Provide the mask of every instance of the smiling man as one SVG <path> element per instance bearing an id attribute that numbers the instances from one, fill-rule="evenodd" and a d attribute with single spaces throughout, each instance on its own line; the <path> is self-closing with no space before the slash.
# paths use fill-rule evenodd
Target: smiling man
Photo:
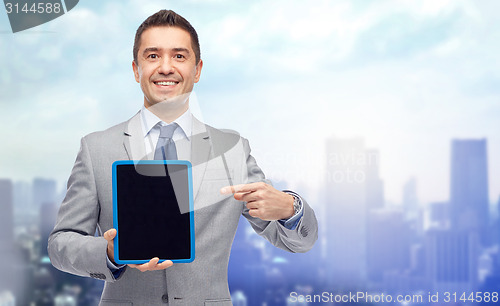
<path id="1" fill-rule="evenodd" d="M 317 221 L 313 210 L 299 195 L 290 191 L 279 191 L 272 187 L 251 155 L 248 142 L 245 138 L 213 128 L 197 120 L 190 112 L 189 95 L 200 78 L 203 65 L 197 33 L 187 20 L 172 11 L 162 10 L 146 19 L 138 28 L 134 44 L 132 66 L 135 78 L 144 93 L 143 105 L 140 111 L 129 120 L 103 131 L 82 137 L 80 150 L 69 180 L 67 194 L 61 206 L 55 227 L 49 238 L 49 255 L 54 267 L 69 273 L 106 280 L 100 305 L 232 305 L 227 280 L 227 270 L 230 251 L 240 214 L 247 219 L 255 231 L 277 247 L 292 252 L 304 252 L 310 250 L 317 239 Z M 193 183 L 196 259 L 190 263 L 173 263 L 168 260 L 160 263 L 157 257 L 142 265 L 116 265 L 113 255 L 113 239 L 116 235 L 112 218 L 112 162 L 119 160 L 157 159 L 159 149 L 166 149 L 160 144 L 162 132 L 167 129 L 172 132 L 170 136 L 175 145 L 168 150 L 175 158 L 192 161 L 193 167 Z M 234 185 L 226 186 L 222 183 L 227 181 Z M 102 236 L 94 237 L 96 229 Z"/>

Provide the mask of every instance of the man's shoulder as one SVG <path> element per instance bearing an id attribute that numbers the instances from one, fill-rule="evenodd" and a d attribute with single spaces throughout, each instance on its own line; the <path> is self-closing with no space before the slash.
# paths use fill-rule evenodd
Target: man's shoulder
<path id="1" fill-rule="evenodd" d="M 122 122 L 108 128 L 104 130 L 98 131 L 93 132 L 83 137 L 87 143 L 98 144 L 110 144 L 116 141 L 121 142 L 123 139 L 123 137 L 127 131 L 130 120 Z"/>
<path id="2" fill-rule="evenodd" d="M 127 125 L 127 122 L 124 122 L 117 124 L 104 130 L 98 131 L 93 132 L 83 137 L 88 140 L 92 140 L 99 139 L 108 138 L 116 136 L 120 136 L 124 134 L 125 129 Z"/>

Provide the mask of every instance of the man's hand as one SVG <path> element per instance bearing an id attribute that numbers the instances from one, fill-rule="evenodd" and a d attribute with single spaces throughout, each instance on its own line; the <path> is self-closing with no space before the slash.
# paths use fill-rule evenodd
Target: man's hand
<path id="1" fill-rule="evenodd" d="M 170 267 L 174 264 L 170 259 L 158 264 L 160 258 L 156 257 L 152 259 L 147 263 L 143 264 L 128 264 L 129 267 L 138 269 L 142 272 L 156 270 L 162 270 Z M 115 237 L 117 232 L 116 229 L 110 229 L 103 234 L 104 238 L 108 241 L 107 250 L 107 254 L 112 263 L 115 264 L 114 259 L 114 244 L 113 240 Z"/>
<path id="2" fill-rule="evenodd" d="M 116 264 L 114 261 L 114 244 L 113 240 L 115 237 L 117 232 L 116 229 L 112 228 L 104 233 L 103 236 L 107 241 L 107 255 L 111 262 L 116 265 Z"/>
<path id="3" fill-rule="evenodd" d="M 173 261 L 167 260 L 161 263 L 157 263 L 159 262 L 159 257 L 155 257 L 148 262 L 149 263 L 139 264 L 128 264 L 129 267 L 138 269 L 142 272 L 148 271 L 161 270 L 167 269 L 173 265 Z"/>
<path id="4" fill-rule="evenodd" d="M 256 182 L 258 183 L 244 184 L 224 187 L 219 191 L 223 194 L 228 194 L 233 193 L 236 200 L 247 202 L 246 206 L 249 210 L 250 216 L 259 218 L 267 221 L 287 219 L 294 215 L 294 211 L 293 204 L 294 200 L 293 196 L 277 190 L 270 185 L 262 182 Z"/>

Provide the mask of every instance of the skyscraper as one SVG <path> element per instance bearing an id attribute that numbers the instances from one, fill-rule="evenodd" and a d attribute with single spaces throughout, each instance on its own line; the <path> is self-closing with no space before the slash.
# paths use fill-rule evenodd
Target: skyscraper
<path id="1" fill-rule="evenodd" d="M 488 206 L 489 202 L 488 197 L 487 147 L 487 143 L 486 139 L 481 139 L 477 140 L 453 140 L 452 145 L 451 168 L 451 194 L 450 201 L 451 207 L 450 211 L 451 225 L 453 229 L 460 230 L 474 231 L 478 233 L 482 244 L 487 246 L 489 238 L 488 228 L 489 220 Z"/>
<path id="2" fill-rule="evenodd" d="M 367 268 L 370 281 L 375 282 L 382 282 L 385 273 L 396 271 L 400 273 L 409 268 L 410 252 L 410 228 L 404 217 L 404 212 L 392 209 L 379 209 L 377 210 L 371 210 L 368 215 L 367 226 Z"/>
<path id="3" fill-rule="evenodd" d="M 330 283 L 340 289 L 353 289 L 360 286 L 366 278 L 366 256 L 365 252 L 366 242 L 366 219 L 367 207 L 366 194 L 367 172 L 368 164 L 374 162 L 365 149 L 364 140 L 360 138 L 343 139 L 335 138 L 329 138 L 326 144 L 327 155 L 326 178 L 326 205 L 325 209 L 328 225 L 325 229 L 326 243 L 326 251 L 328 255 L 328 264 L 327 271 Z"/>
<path id="4" fill-rule="evenodd" d="M 0 291 L 6 289 L 14 290 L 9 279 L 12 275 L 11 262 L 13 258 L 13 248 L 14 250 L 13 237 L 13 186 L 11 181 L 7 179 L 0 179 L 0 259 L 1 257 L 0 266 Z"/>
<path id="5" fill-rule="evenodd" d="M 429 227 L 443 229 L 450 229 L 450 206 L 448 202 L 433 202 L 428 205 L 429 223 Z"/>
<path id="6" fill-rule="evenodd" d="M 478 236 L 476 232 L 456 230 L 451 230 L 431 229 L 426 234 L 425 240 L 426 258 L 426 272 L 428 280 L 430 281 L 434 290 L 445 292 L 449 291 L 460 292 L 470 292 L 476 289 L 477 284 L 478 254 Z"/>
<path id="7" fill-rule="evenodd" d="M 21 216 L 25 217 L 29 212 L 32 202 L 32 193 L 31 184 L 27 182 L 22 181 L 18 181 L 14 183 L 13 190 L 13 194 L 14 214 L 17 216 Z"/>
<path id="8" fill-rule="evenodd" d="M 373 149 L 369 149 L 365 151 L 365 153 L 367 158 L 366 163 L 366 182 L 365 186 L 366 198 L 366 208 L 369 210 L 374 209 L 378 209 L 383 207 L 385 202 L 384 191 L 384 184 L 379 175 L 379 171 L 380 155 L 378 150 Z"/>
<path id="9" fill-rule="evenodd" d="M 497 217 L 496 224 L 499 226 L 495 227 L 495 228 L 497 235 L 496 244 L 500 245 L 500 198 L 499 196 L 498 202 L 496 208 L 497 206 Z M 499 263 L 500 265 L 500 262 Z"/>
<path id="10" fill-rule="evenodd" d="M 413 219 L 418 216 L 418 209 L 417 186 L 416 177 L 412 177 L 403 185 L 403 206 L 405 211 L 408 218 Z"/>
<path id="11" fill-rule="evenodd" d="M 11 251 L 13 246 L 13 230 L 14 226 L 13 221 L 13 185 L 10 179 L 0 179 L 0 254 L 6 253 L 7 251 Z"/>
<path id="12" fill-rule="evenodd" d="M 496 212 L 496 218 L 493 223 L 492 221 L 491 227 L 492 237 L 492 243 L 499 245 L 500 245 L 500 197 L 496 205 L 497 214 Z M 500 266 L 500 261 L 498 263 Z"/>
<path id="13" fill-rule="evenodd" d="M 56 190 L 57 184 L 55 180 L 50 179 L 38 178 L 33 179 L 33 205 L 34 205 L 33 209 L 38 212 L 43 203 L 54 202 L 56 201 Z"/>

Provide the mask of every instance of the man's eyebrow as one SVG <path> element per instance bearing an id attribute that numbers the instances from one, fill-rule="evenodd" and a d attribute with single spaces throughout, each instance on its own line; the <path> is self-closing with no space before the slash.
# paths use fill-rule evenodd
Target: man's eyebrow
<path id="1" fill-rule="evenodd" d="M 145 48 L 143 52 L 143 56 L 144 55 L 150 52 L 155 52 L 159 51 L 159 48 L 155 47 L 147 47 L 149 48 Z"/>
<path id="2" fill-rule="evenodd" d="M 178 47 L 180 48 L 173 48 L 171 49 L 175 52 L 185 52 L 189 54 L 189 52 L 190 54 L 189 49 L 185 48 L 182 48 Z"/>

